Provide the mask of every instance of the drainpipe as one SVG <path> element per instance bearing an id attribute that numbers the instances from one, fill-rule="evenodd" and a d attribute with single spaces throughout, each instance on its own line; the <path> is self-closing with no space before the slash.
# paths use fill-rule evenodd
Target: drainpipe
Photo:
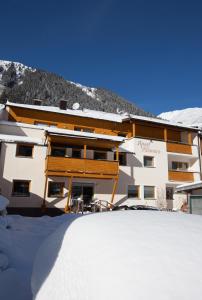
<path id="1" fill-rule="evenodd" d="M 199 162 L 200 176 L 200 180 L 202 180 L 202 164 L 201 151 L 201 147 L 200 134 L 202 133 L 200 130 L 198 133 L 198 148 Z"/>

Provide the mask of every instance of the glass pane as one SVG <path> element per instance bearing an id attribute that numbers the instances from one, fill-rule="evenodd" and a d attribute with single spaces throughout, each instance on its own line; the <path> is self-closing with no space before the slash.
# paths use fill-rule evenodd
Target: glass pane
<path id="1" fill-rule="evenodd" d="M 77 199 L 82 197 L 82 186 L 73 186 L 72 189 L 72 199 Z"/>
<path id="2" fill-rule="evenodd" d="M 49 185 L 49 197 L 56 196 L 62 196 L 63 187 L 64 185 L 63 183 L 55 182 L 50 182 Z"/>
<path id="3" fill-rule="evenodd" d="M 144 166 L 147 167 L 153 167 L 153 157 L 145 156 L 144 157 Z"/>
<path id="4" fill-rule="evenodd" d="M 107 156 L 106 152 L 96 152 L 95 150 L 94 155 L 94 159 L 99 160 L 106 160 Z"/>
<path id="5" fill-rule="evenodd" d="M 17 148 L 18 146 L 17 151 L 17 156 L 25 156 L 30 157 L 32 156 L 32 152 L 33 146 L 25 145 L 18 145 Z"/>
<path id="6" fill-rule="evenodd" d="M 137 185 L 129 185 L 128 188 L 128 198 L 139 198 L 139 186 Z"/>
<path id="7" fill-rule="evenodd" d="M 52 156 L 56 156 L 63 157 L 65 156 L 66 150 L 65 148 L 52 148 L 51 153 Z"/>
<path id="8" fill-rule="evenodd" d="M 173 200 L 173 188 L 171 187 L 166 187 L 166 199 L 171 200 Z"/>
<path id="9" fill-rule="evenodd" d="M 72 157 L 75 158 L 81 158 L 81 150 L 78 150 L 72 149 Z"/>
<path id="10" fill-rule="evenodd" d="M 155 198 L 154 191 L 154 186 L 145 186 L 144 189 L 144 198 Z"/>
<path id="11" fill-rule="evenodd" d="M 172 168 L 173 170 L 177 170 L 178 168 L 178 163 L 176 162 L 172 162 Z"/>
<path id="12" fill-rule="evenodd" d="M 27 181 L 14 181 L 13 186 L 13 193 L 14 195 L 23 196 L 28 196 L 29 194 L 29 182 Z"/>

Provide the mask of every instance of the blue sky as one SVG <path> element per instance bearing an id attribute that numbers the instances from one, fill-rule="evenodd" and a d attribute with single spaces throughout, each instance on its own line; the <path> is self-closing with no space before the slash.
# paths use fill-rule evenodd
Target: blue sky
<path id="1" fill-rule="evenodd" d="M 65 78 L 85 85 L 108 88 L 145 109 L 156 114 L 165 111 L 189 107 L 202 106 L 202 1 L 188 0 L 105 0 L 99 1 L 93 0 L 47 1 L 12 0 L 0 2 L 1 17 L 0 46 L 0 59 L 18 61 L 25 64 L 57 73 Z"/>

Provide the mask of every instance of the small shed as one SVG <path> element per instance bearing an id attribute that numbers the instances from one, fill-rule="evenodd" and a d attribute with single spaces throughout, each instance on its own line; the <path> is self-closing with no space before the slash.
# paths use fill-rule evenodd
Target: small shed
<path id="1" fill-rule="evenodd" d="M 181 185 L 176 188 L 176 192 L 186 193 L 187 195 L 188 212 L 192 214 L 195 214 L 202 215 L 202 181 L 198 181 L 194 183 L 185 184 Z"/>

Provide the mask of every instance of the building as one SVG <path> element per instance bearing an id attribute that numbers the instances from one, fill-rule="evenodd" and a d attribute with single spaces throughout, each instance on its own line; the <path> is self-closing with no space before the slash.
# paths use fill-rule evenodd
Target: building
<path id="1" fill-rule="evenodd" d="M 29 211 L 38 210 L 42 208 L 52 209 L 56 208 L 68 212 L 73 200 L 81 201 L 82 205 L 88 206 L 94 201 L 107 204 L 120 205 L 124 204 L 133 205 L 140 204 L 156 206 L 171 209 L 179 209 L 186 200 L 186 194 L 176 194 L 175 190 L 178 185 L 197 182 L 201 179 L 201 158 L 200 141 L 198 129 L 157 119 L 132 115 L 122 115 L 86 110 L 72 110 L 66 109 L 65 101 L 61 101 L 60 107 L 41 106 L 39 101 L 32 105 L 26 105 L 14 103 L 7 103 L 1 113 L 0 130 L 1 152 L 0 158 L 1 162 L 0 179 L 1 193 L 10 200 L 10 207 Z"/>

